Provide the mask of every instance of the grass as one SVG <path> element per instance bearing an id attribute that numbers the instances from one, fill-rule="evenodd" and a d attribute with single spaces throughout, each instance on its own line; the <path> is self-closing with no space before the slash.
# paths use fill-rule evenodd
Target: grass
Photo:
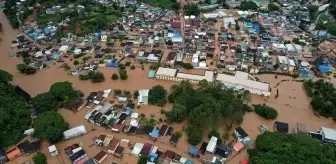
<path id="1" fill-rule="evenodd" d="M 60 22 L 61 20 L 61 16 L 56 14 L 55 15 L 49 14 L 40 14 L 38 18 L 38 24 L 46 24 L 50 22 L 55 22 L 53 23 L 57 22 Z"/>
<path id="2" fill-rule="evenodd" d="M 111 15 L 105 15 L 104 17 L 106 21 L 113 22 L 117 20 L 118 18 L 118 16 L 113 14 Z"/>
<path id="3" fill-rule="evenodd" d="M 171 0 L 144 0 L 144 2 L 150 4 L 151 6 L 164 8 L 165 9 L 173 9 L 173 6 L 175 2 L 174 2 Z"/>

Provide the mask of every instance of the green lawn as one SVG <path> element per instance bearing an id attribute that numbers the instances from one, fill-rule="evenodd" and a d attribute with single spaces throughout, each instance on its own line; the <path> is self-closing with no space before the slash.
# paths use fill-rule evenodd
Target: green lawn
<path id="1" fill-rule="evenodd" d="M 57 14 L 40 14 L 38 18 L 38 24 L 46 24 L 50 22 L 54 22 L 54 23 L 62 21 L 61 20 L 61 16 Z"/>
<path id="2" fill-rule="evenodd" d="M 171 0 L 144 0 L 144 2 L 150 4 L 151 6 L 160 7 L 166 9 L 173 9 L 174 2 Z"/>

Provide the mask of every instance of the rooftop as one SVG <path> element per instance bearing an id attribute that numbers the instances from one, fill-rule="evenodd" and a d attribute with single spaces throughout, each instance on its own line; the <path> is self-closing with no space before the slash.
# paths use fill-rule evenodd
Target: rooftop
<path id="1" fill-rule="evenodd" d="M 168 76 L 175 77 L 176 73 L 177 73 L 177 69 L 166 68 L 160 67 L 159 67 L 156 73 L 156 75 Z"/>

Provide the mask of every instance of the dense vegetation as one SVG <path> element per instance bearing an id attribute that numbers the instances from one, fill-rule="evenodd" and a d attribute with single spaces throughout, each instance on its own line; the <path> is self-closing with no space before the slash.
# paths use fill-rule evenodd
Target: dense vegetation
<path id="1" fill-rule="evenodd" d="M 49 111 L 41 114 L 37 117 L 34 123 L 34 125 L 35 133 L 34 131 L 35 136 L 45 140 L 48 140 L 53 143 L 60 141 L 63 137 L 63 132 L 68 129 L 69 125 L 68 125 L 60 114 L 54 111 Z"/>
<path id="2" fill-rule="evenodd" d="M 71 83 L 66 81 L 67 82 L 58 82 L 53 84 L 50 88 L 49 92 L 39 94 L 32 99 L 32 103 L 35 107 L 37 109 L 38 113 L 43 113 L 49 111 L 55 111 L 60 107 L 65 107 L 71 109 L 73 109 L 80 106 L 82 93 L 79 91 L 74 90 Z"/>
<path id="3" fill-rule="evenodd" d="M 9 82 L 13 80 L 13 76 L 7 72 L 0 70 L 0 128 L 1 126 L 0 135 L 0 145 L 5 148 L 13 145 L 19 142 L 23 137 L 23 132 L 28 129 L 31 121 L 30 113 L 29 112 L 28 107 L 22 97 L 16 94 L 13 86 Z"/>
<path id="4" fill-rule="evenodd" d="M 243 1 L 242 3 L 241 1 L 240 9 L 243 10 L 258 10 L 259 7 L 258 6 L 255 2 L 251 1 Z"/>
<path id="5" fill-rule="evenodd" d="M 201 12 L 198 6 L 199 5 L 193 4 L 185 4 L 183 10 L 184 10 L 184 14 L 188 16 L 193 15 L 198 16 L 200 13 Z"/>
<path id="6" fill-rule="evenodd" d="M 278 113 L 274 108 L 267 106 L 264 104 L 255 104 L 257 105 L 253 105 L 255 113 L 256 113 L 262 117 L 269 120 L 269 119 L 273 119 L 273 120 L 277 118 L 278 114 Z"/>
<path id="7" fill-rule="evenodd" d="M 45 155 L 43 153 L 39 152 L 38 152 L 33 156 L 33 160 L 35 164 L 47 164 L 47 160 Z"/>
<path id="8" fill-rule="evenodd" d="M 256 148 L 248 150 L 250 163 L 253 164 L 305 164 L 309 163 L 314 164 L 334 164 L 336 160 L 336 146 L 329 144 L 322 144 L 317 141 L 306 135 L 296 134 L 291 135 L 285 134 L 287 135 L 274 132 L 267 132 L 258 136 L 256 140 Z"/>
<path id="9" fill-rule="evenodd" d="M 268 10 L 271 11 L 277 11 L 281 8 L 280 7 L 273 3 L 270 3 L 268 6 Z"/>
<path id="10" fill-rule="evenodd" d="M 157 7 L 159 7 L 163 9 L 167 9 L 174 10 L 176 11 L 180 9 L 180 4 L 176 1 L 178 0 L 139 0 L 142 2 L 147 3 L 152 6 Z"/>
<path id="11" fill-rule="evenodd" d="M 18 64 L 17 67 L 17 69 L 19 72 L 27 75 L 36 73 L 37 69 L 36 71 L 36 68 L 33 67 L 25 64 Z"/>
<path id="12" fill-rule="evenodd" d="M 311 104 L 314 110 L 315 111 L 324 117 L 336 117 L 336 90 L 332 83 L 326 82 L 321 79 L 315 82 L 311 80 L 305 81 L 303 85 L 304 85 L 304 89 L 305 89 L 308 96 L 312 97 L 312 99 Z"/>
<path id="13" fill-rule="evenodd" d="M 149 91 L 148 103 L 151 104 L 159 106 L 164 106 L 162 105 L 166 104 L 166 98 L 167 92 L 164 87 L 160 85 L 155 85 L 157 86 L 153 86 Z"/>
<path id="14" fill-rule="evenodd" d="M 202 141 L 202 133 L 204 129 L 211 128 L 216 129 L 218 125 L 224 123 L 230 126 L 233 124 L 240 124 L 243 120 L 243 116 L 246 111 L 251 111 L 251 108 L 247 105 L 243 103 L 244 101 L 243 99 L 248 97 L 249 92 L 244 92 L 240 94 L 235 95 L 231 90 L 223 90 L 224 87 L 222 83 L 216 82 L 210 83 L 204 80 L 199 83 L 199 88 L 194 90 L 190 83 L 186 81 L 182 81 L 179 85 L 174 85 L 170 88 L 171 92 L 169 96 L 168 95 L 169 102 L 175 102 L 174 106 L 172 110 L 168 112 L 164 112 L 166 115 L 168 121 L 179 122 L 184 119 L 188 119 L 188 127 L 186 130 L 188 137 L 188 141 L 193 145 L 195 145 Z M 245 93 L 247 95 L 241 95 Z"/>

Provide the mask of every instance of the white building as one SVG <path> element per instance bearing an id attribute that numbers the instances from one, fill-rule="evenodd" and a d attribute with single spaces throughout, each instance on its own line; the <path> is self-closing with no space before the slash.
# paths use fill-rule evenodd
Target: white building
<path id="1" fill-rule="evenodd" d="M 86 129 L 84 125 L 80 125 L 63 132 L 63 135 L 64 139 L 68 139 L 76 137 L 81 136 L 87 133 Z"/>
<path id="2" fill-rule="evenodd" d="M 55 145 L 50 146 L 48 147 L 49 153 L 52 155 L 50 156 L 54 156 L 58 155 L 58 151 Z"/>
<path id="3" fill-rule="evenodd" d="M 235 76 L 228 75 L 224 74 L 218 74 L 217 76 L 217 80 L 223 83 L 226 87 L 235 89 L 236 90 L 244 89 L 245 90 L 249 90 L 251 93 L 260 95 L 269 96 L 270 96 L 271 92 L 269 90 L 269 84 L 264 83 L 251 80 L 248 79 L 248 73 L 237 71 L 236 72 Z"/>
<path id="4" fill-rule="evenodd" d="M 148 105 L 148 96 L 149 90 L 147 89 L 142 89 L 137 92 L 139 92 L 138 101 L 138 105 Z"/>
<path id="5" fill-rule="evenodd" d="M 206 148 L 206 152 L 207 151 L 211 153 L 215 153 L 214 152 L 216 148 L 218 138 L 214 136 L 212 136 Z"/>
<path id="6" fill-rule="evenodd" d="M 322 140 L 325 142 L 336 144 L 336 129 L 329 128 L 323 127 L 321 127 L 320 132 L 320 133 L 322 136 Z"/>
<path id="7" fill-rule="evenodd" d="M 214 73 L 211 71 L 205 71 L 204 75 L 189 74 L 180 72 L 179 73 L 177 69 L 166 68 L 160 67 L 156 73 L 155 77 L 158 79 L 169 80 L 176 81 L 180 81 L 187 80 L 191 83 L 194 84 L 198 84 L 198 82 L 202 80 L 206 80 L 210 82 L 212 82 L 214 77 Z"/>
<path id="8" fill-rule="evenodd" d="M 191 63 L 194 67 L 198 67 L 199 58 L 199 54 L 195 53 L 197 54 L 193 54 L 192 59 L 192 63 Z"/>
<path id="9" fill-rule="evenodd" d="M 231 28 L 234 28 L 236 24 L 235 19 L 232 17 L 226 17 L 228 18 L 223 18 L 223 24 L 225 28 L 229 28 L 229 27 L 231 23 Z"/>

